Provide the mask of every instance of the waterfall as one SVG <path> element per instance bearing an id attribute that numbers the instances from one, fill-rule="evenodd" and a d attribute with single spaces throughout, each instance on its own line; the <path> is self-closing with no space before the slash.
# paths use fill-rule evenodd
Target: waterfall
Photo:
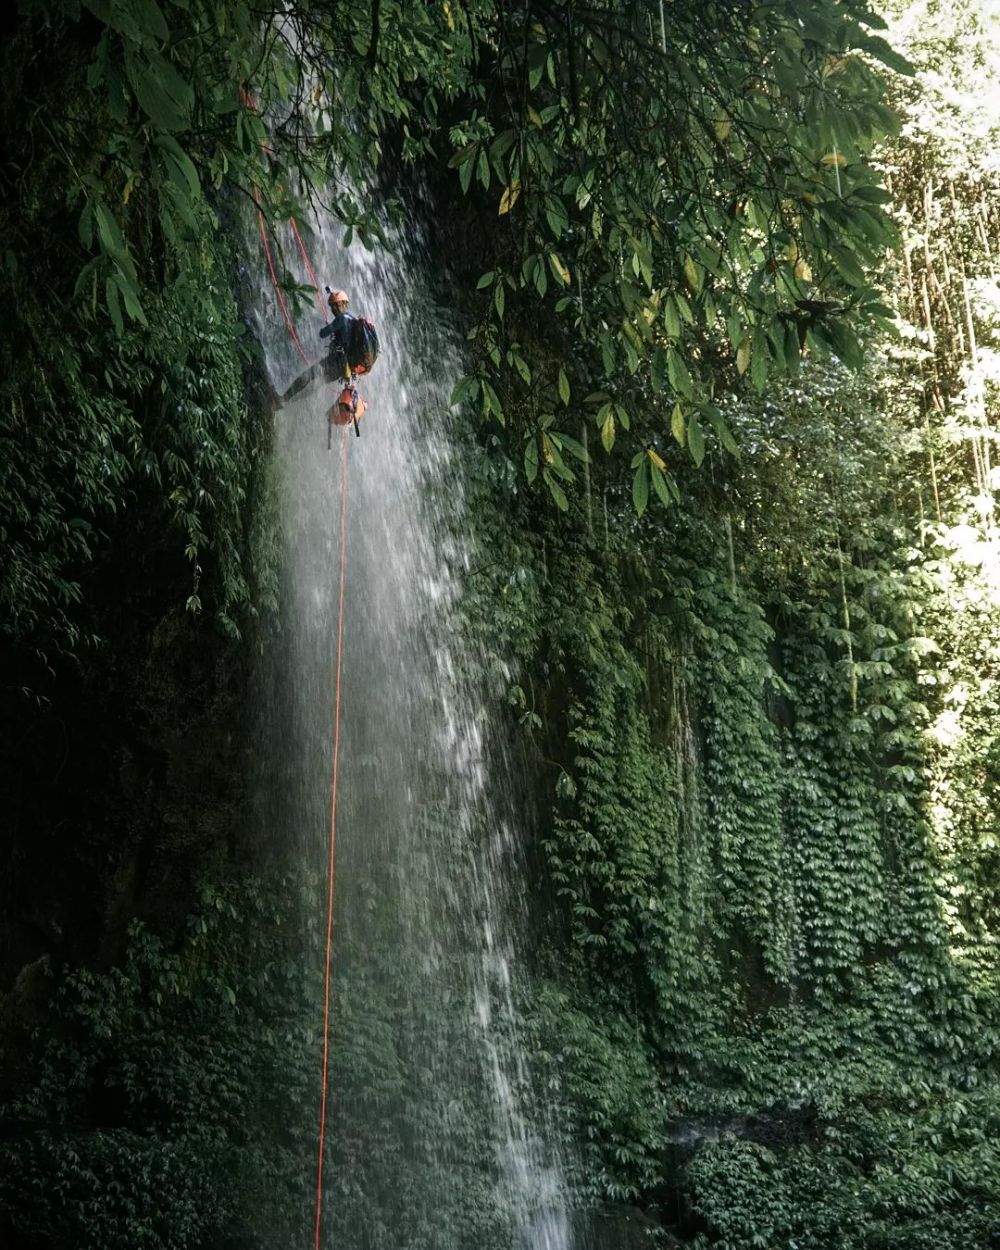
<path id="1" fill-rule="evenodd" d="M 333 967 L 330 1109 L 333 1140 L 329 1157 L 324 1244 L 358 1250 L 492 1250 L 565 1250 L 571 1242 L 559 1151 L 534 1098 L 514 1005 L 519 882 L 513 786 L 490 746 L 490 668 L 503 671 L 460 639 L 455 616 L 470 558 L 461 481 L 451 441 L 448 395 L 462 368 L 453 341 L 415 284 L 422 265 L 418 245 L 395 238 L 391 251 L 340 248 L 338 224 L 314 222 L 305 239 L 320 282 L 347 289 L 352 311 L 373 320 L 383 347 L 373 374 L 359 383 L 369 408 L 358 437 L 348 430 L 346 585 Z M 284 625 L 271 662 L 271 683 L 284 709 L 271 720 L 273 786 L 281 794 L 279 819 L 310 863 L 323 867 L 328 836 L 340 484 L 340 429 L 328 451 L 325 413 L 337 391 L 321 382 L 276 413 L 275 441 L 284 541 Z M 282 391 L 304 366 L 293 348 L 262 268 L 254 320 L 274 385 Z M 321 355 L 320 315 L 315 305 L 297 326 L 305 351 Z"/>

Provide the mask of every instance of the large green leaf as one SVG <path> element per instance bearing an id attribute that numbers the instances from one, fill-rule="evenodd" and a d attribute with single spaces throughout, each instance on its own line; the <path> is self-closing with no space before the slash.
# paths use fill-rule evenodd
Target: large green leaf
<path id="1" fill-rule="evenodd" d="M 632 493 L 633 502 L 637 515 L 641 516 L 647 507 L 650 483 L 650 467 L 648 459 L 643 454 L 633 476 Z"/>

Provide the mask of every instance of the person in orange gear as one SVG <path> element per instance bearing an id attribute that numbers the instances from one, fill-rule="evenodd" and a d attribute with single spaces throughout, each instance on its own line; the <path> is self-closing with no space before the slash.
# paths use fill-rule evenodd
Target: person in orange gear
<path id="1" fill-rule="evenodd" d="M 320 338 L 331 339 L 326 365 L 327 380 L 332 381 L 339 377 L 351 378 L 350 369 L 348 363 L 353 315 L 348 312 L 349 298 L 346 292 L 327 287 L 328 303 L 334 318 L 319 331 Z"/>
<path id="2" fill-rule="evenodd" d="M 278 398 L 276 407 L 280 407 L 304 390 L 318 377 L 322 376 L 329 383 L 351 379 L 351 370 L 348 362 L 351 334 L 351 324 L 355 318 L 348 312 L 349 298 L 346 292 L 327 287 L 328 303 L 334 318 L 319 331 L 320 338 L 331 339 L 327 356 L 304 371 L 293 382 Z"/>

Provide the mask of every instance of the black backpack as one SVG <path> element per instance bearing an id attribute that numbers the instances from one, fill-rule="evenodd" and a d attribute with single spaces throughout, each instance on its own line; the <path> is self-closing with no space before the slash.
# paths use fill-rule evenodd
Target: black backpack
<path id="1" fill-rule="evenodd" d="M 379 354 L 379 342 L 377 333 L 371 321 L 362 317 L 355 317 L 351 324 L 351 335 L 348 356 L 348 363 L 355 374 L 363 374 L 370 373 Z"/>

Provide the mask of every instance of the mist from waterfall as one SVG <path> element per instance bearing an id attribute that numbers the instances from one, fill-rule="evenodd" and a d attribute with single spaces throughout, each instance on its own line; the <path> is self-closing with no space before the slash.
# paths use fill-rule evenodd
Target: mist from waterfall
<path id="1" fill-rule="evenodd" d="M 489 714 L 504 667 L 497 657 L 479 656 L 460 632 L 457 609 L 471 552 L 459 467 L 452 448 L 448 396 L 461 367 L 454 339 L 417 291 L 423 261 L 418 246 L 394 236 L 391 249 L 341 248 L 338 224 L 317 222 L 304 234 L 319 280 L 349 291 L 352 311 L 375 322 L 383 350 L 372 375 L 359 381 L 368 409 L 359 436 L 336 429 L 328 452 L 326 412 L 340 389 L 320 382 L 276 413 L 275 445 L 284 547 L 283 630 L 269 662 L 269 689 L 281 708 L 268 711 L 277 819 L 317 871 L 325 864 L 329 817 L 342 437 L 348 441 L 346 584 L 333 965 L 330 1107 L 333 1141 L 327 1166 L 326 1244 L 358 1250 L 567 1249 L 571 1243 L 563 1166 L 531 1085 L 515 1009 L 520 872 L 510 768 L 492 747 Z M 280 392 L 305 365 L 295 352 L 262 265 L 254 314 L 270 377 Z M 297 322 L 304 349 L 320 357 L 322 317 L 316 305 Z"/>

